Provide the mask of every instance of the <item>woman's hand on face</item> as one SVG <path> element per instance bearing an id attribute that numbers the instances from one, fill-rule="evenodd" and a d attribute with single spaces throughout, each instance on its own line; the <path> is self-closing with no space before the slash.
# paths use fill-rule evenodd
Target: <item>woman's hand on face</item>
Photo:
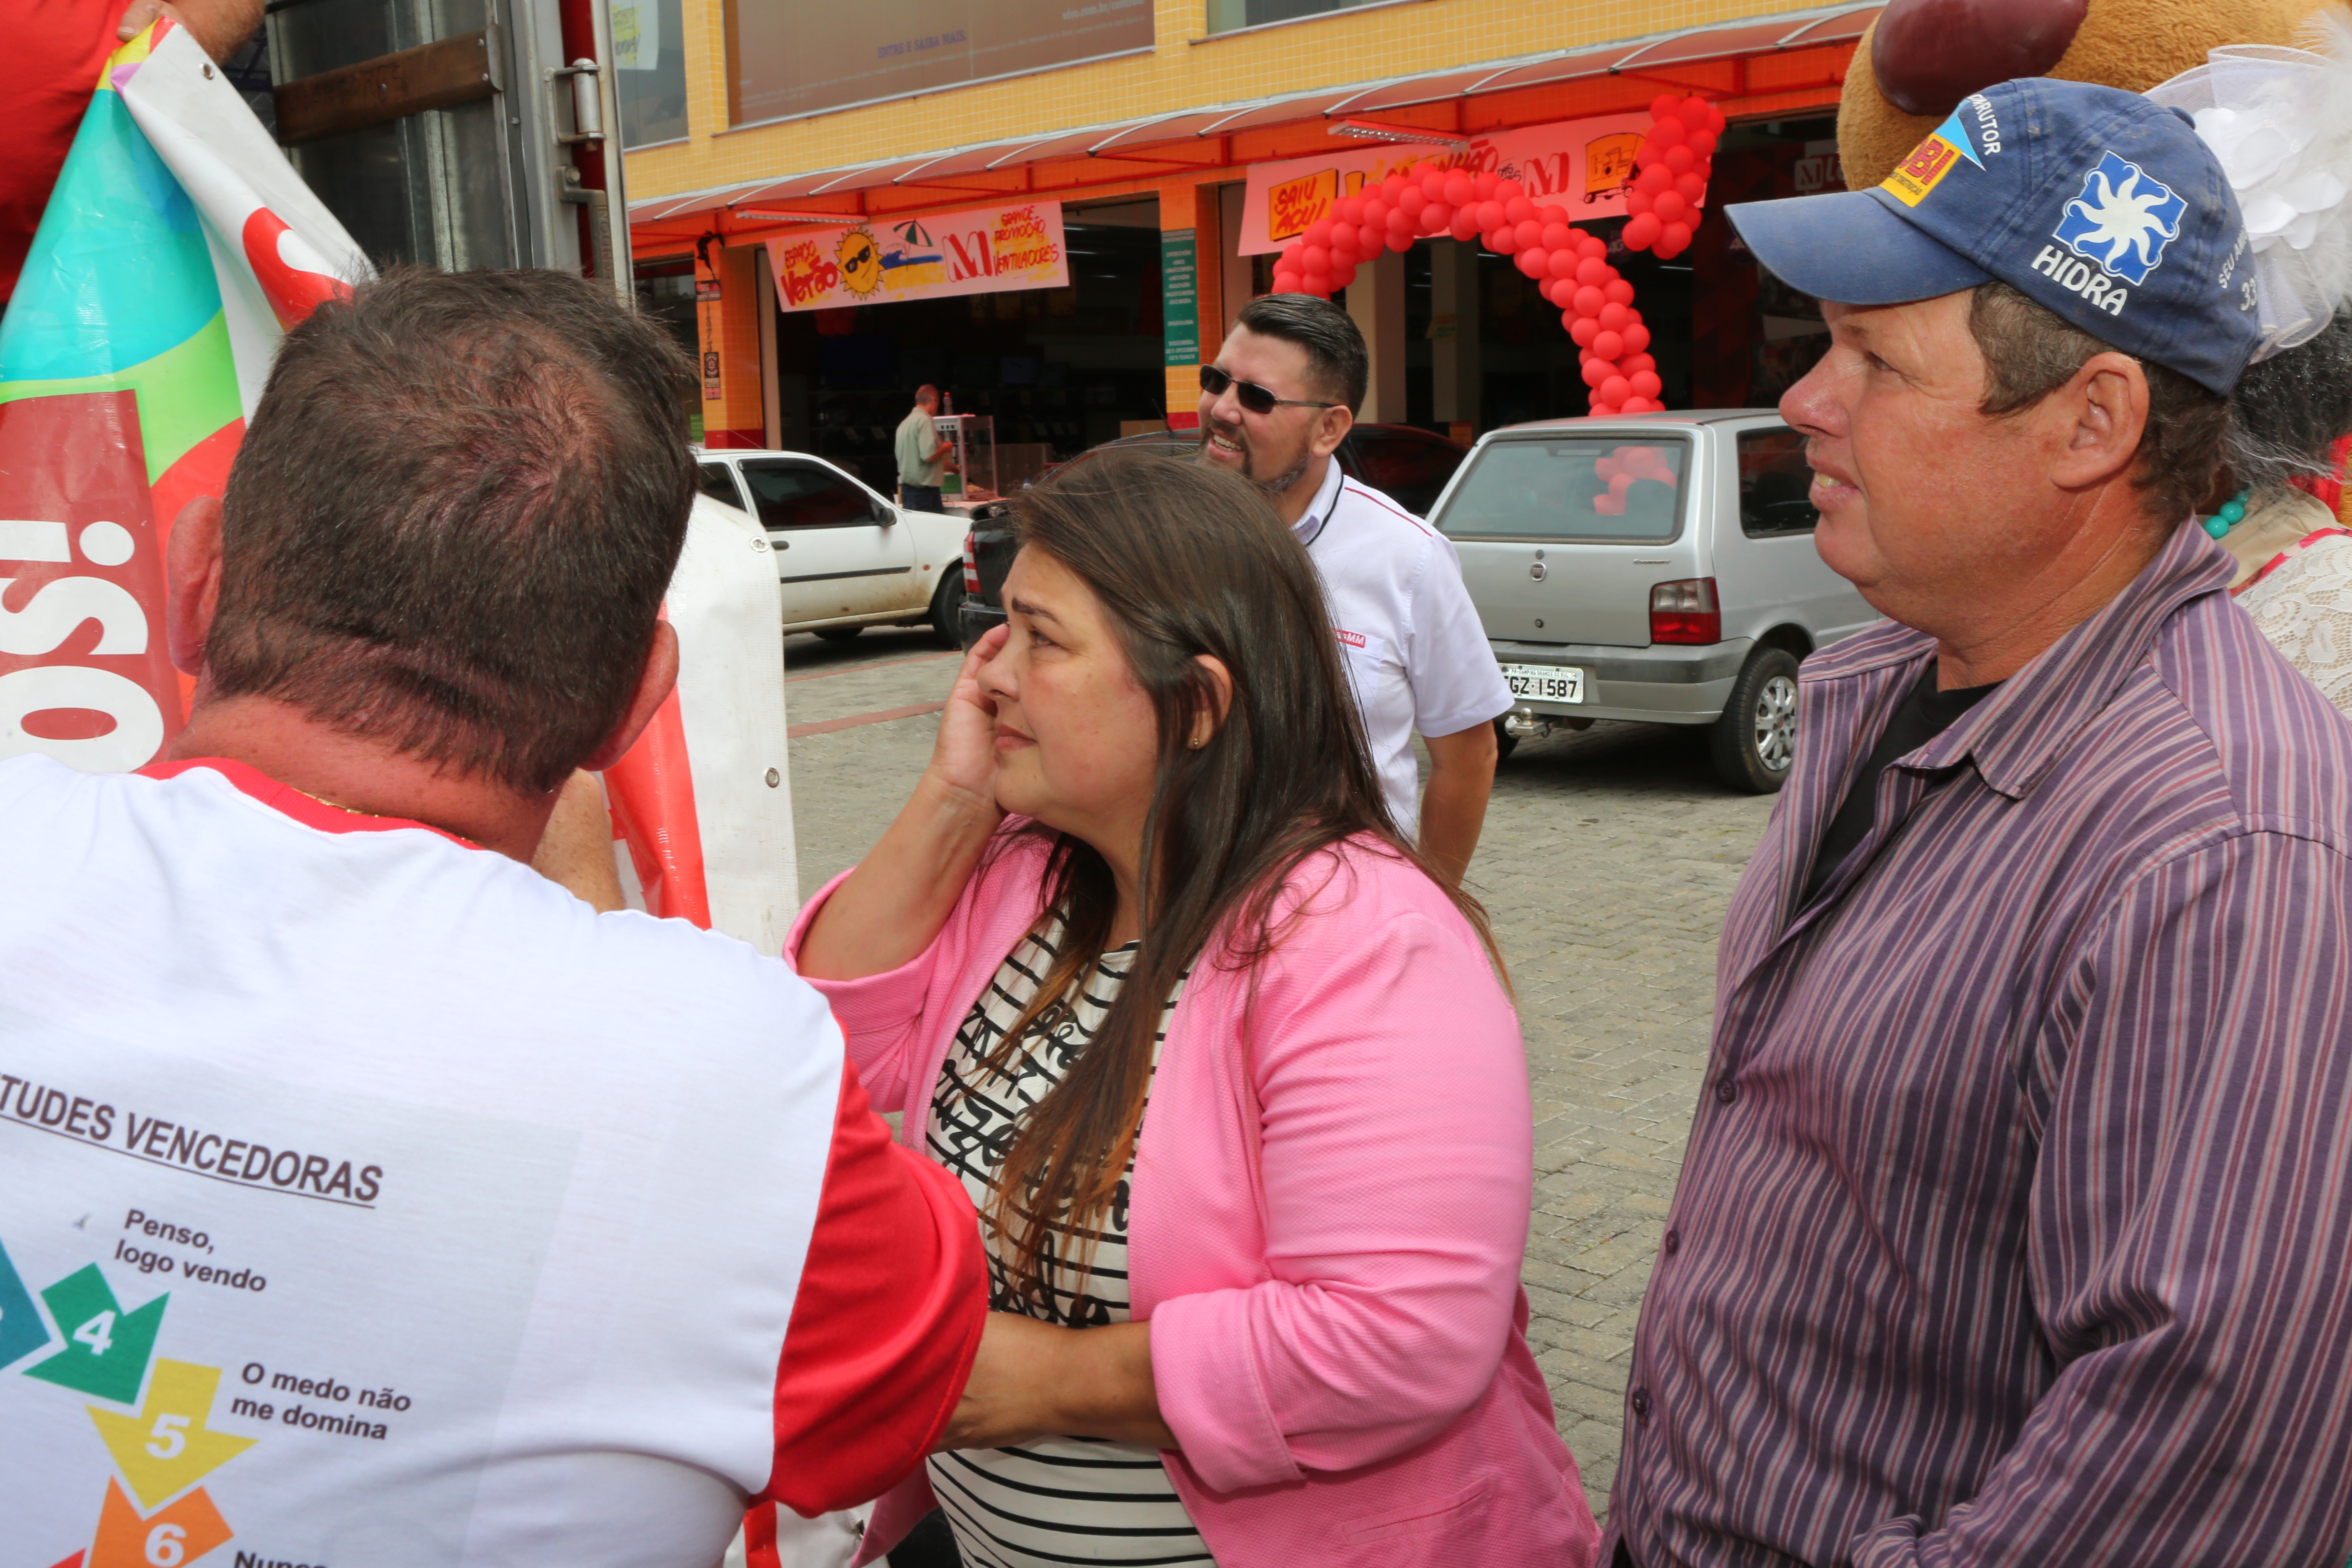
<path id="1" fill-rule="evenodd" d="M 987 632 L 965 657 L 942 710 L 940 729 L 929 771 L 942 784 L 993 805 L 995 706 L 982 689 L 980 669 L 1001 651 L 1011 635 L 1009 626 L 1001 626 Z"/>

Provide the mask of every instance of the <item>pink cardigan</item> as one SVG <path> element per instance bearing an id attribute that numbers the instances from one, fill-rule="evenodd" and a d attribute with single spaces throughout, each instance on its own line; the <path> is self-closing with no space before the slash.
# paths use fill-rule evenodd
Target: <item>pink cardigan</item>
<path id="1" fill-rule="evenodd" d="M 1138 1143 L 1129 1217 L 1132 1315 L 1150 1321 L 1160 1413 L 1182 1446 L 1163 1458 L 1192 1519 L 1223 1568 L 1381 1568 L 1472 1563 L 1590 1568 L 1600 1536 L 1524 1333 L 1528 1312 L 1518 1278 L 1531 1205 L 1531 1106 L 1517 1022 L 1467 923 L 1422 872 L 1353 841 L 1295 872 L 1276 906 L 1298 919 L 1253 975 L 1202 958 L 1172 1014 Z M 930 1098 L 954 1033 L 1002 962 L 1041 913 L 1045 844 L 1010 822 L 929 948 L 900 969 L 852 982 L 813 982 L 829 998 L 877 1108 L 906 1110 L 900 1141 L 923 1151 Z M 921 1471 L 881 1500 L 859 1562 L 887 1552 L 934 1502 Z M 786 944 L 795 961 L 809 923 L 840 878 L 803 910 Z"/>

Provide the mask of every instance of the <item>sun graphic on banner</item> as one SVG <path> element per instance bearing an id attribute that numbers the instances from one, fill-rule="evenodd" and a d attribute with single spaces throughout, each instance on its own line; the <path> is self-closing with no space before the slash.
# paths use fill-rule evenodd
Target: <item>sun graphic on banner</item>
<path id="1" fill-rule="evenodd" d="M 2085 175 L 2082 194 L 2068 203 L 2054 236 L 2079 254 L 2133 284 L 2140 284 L 2159 263 L 2166 244 L 2177 236 L 2186 204 L 2181 196 L 2109 151 Z"/>
<path id="2" fill-rule="evenodd" d="M 881 253 L 871 233 L 862 226 L 844 234 L 836 247 L 836 260 L 843 284 L 859 297 L 870 295 L 880 287 L 883 275 Z"/>

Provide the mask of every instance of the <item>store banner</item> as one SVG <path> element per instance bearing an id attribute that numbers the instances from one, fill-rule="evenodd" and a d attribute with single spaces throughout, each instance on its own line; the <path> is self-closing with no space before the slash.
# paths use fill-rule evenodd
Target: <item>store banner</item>
<path id="1" fill-rule="evenodd" d="M 1238 252 L 1244 255 L 1279 252 L 1341 200 L 1395 174 L 1453 166 L 1520 181 L 1536 202 L 1567 206 L 1574 222 L 1626 216 L 1624 195 L 1649 117 L 1638 111 L 1514 129 L 1472 138 L 1466 153 L 1432 145 L 1354 143 L 1322 156 L 1253 165 L 1249 171 Z"/>
<path id="2" fill-rule="evenodd" d="M 981 293 L 1063 287 L 1069 281 L 1060 202 L 1044 200 L 788 235 L 767 241 L 780 310 L 793 311 Z"/>
<path id="3" fill-rule="evenodd" d="M 785 0 L 736 0 L 728 9 L 732 123 L 739 125 L 811 113 L 1141 50 L 1155 45 L 1152 0 L 867 0 L 854 5 L 796 5 Z"/>

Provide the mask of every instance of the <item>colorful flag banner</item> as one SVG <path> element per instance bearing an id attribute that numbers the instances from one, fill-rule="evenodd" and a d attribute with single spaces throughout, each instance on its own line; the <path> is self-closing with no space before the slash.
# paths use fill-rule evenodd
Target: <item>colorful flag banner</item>
<path id="1" fill-rule="evenodd" d="M 346 232 L 299 178 L 246 104 L 185 30 L 164 18 L 110 57 L 74 141 L 0 329 L 0 759 L 36 750 L 89 772 L 134 769 L 152 760 L 184 722 L 185 689 L 165 649 L 163 549 L 172 523 L 189 499 L 219 493 L 283 329 L 368 270 Z"/>

